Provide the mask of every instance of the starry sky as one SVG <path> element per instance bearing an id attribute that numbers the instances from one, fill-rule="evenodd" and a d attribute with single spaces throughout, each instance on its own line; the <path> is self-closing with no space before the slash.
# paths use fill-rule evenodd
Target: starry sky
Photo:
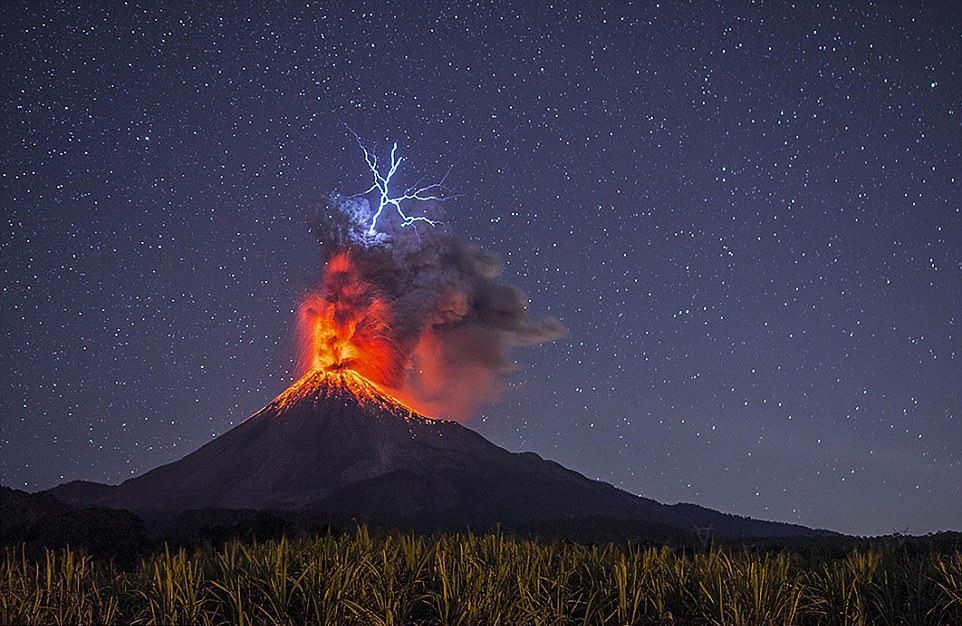
<path id="1" fill-rule="evenodd" d="M 635 493 L 669 502 L 689 501 L 728 512 L 864 534 L 962 529 L 962 17 L 949 3 L 532 3 L 287 3 L 248 9 L 244 5 L 4 2 L 1 9 L 0 60 L 3 148 L 0 164 L 0 484 L 36 491 L 73 478 L 116 482 L 182 456 L 224 432 L 269 401 L 293 379 L 296 302 L 321 278 L 321 249 L 310 227 L 331 191 L 362 192 L 369 175 L 345 123 L 381 149 L 396 140 L 413 176 L 445 172 L 458 197 L 444 205 L 451 227 L 504 258 L 505 277 L 527 291 L 533 316 L 556 315 L 569 329 L 562 340 L 519 352 L 507 393 L 468 425 L 509 450 L 530 450 Z"/>

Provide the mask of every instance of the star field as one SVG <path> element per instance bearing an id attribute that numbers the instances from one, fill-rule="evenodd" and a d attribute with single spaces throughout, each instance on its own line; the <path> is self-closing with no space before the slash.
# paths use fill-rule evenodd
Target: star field
<path id="1" fill-rule="evenodd" d="M 0 7 L 3 137 L 0 250 L 0 484 L 36 491 L 73 478 L 117 482 L 193 451 L 270 401 L 293 377 L 294 308 L 321 274 L 321 249 L 311 230 L 330 191 L 354 193 L 369 187 L 369 173 L 345 123 L 382 151 L 397 140 L 410 176 L 444 174 L 459 197 L 443 206 L 454 229 L 503 257 L 506 277 L 530 295 L 532 313 L 559 317 L 570 331 L 558 342 L 519 352 L 507 394 L 470 424 L 499 445 L 542 455 L 646 497 L 856 533 L 923 532 L 962 527 L 962 20 L 950 3 L 900 7 L 894 4 L 508 3 L 306 3 L 245 7 L 105 3 L 94 6 L 9 2 Z"/>

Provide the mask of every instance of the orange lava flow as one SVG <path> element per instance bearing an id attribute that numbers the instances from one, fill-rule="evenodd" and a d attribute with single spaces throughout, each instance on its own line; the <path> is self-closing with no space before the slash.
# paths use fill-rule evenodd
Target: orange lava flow
<path id="1" fill-rule="evenodd" d="M 349 251 L 342 251 L 328 260 L 321 289 L 306 296 L 298 311 L 300 366 L 303 374 L 314 372 L 328 373 L 350 372 L 370 383 L 381 392 L 378 402 L 387 397 L 405 411 L 418 412 L 396 398 L 395 389 L 401 386 L 404 373 L 405 358 L 392 338 L 393 314 L 388 299 L 362 277 L 353 263 Z M 375 400 L 366 385 L 350 384 L 350 390 L 362 400 Z M 351 382 L 355 377 L 349 376 L 344 379 Z"/>
<path id="2" fill-rule="evenodd" d="M 280 414 L 290 407 L 304 402 L 324 398 L 338 398 L 347 392 L 363 405 L 372 405 L 410 421 L 418 419 L 433 420 L 412 409 L 397 398 L 384 392 L 380 387 L 351 370 L 323 371 L 317 370 L 308 372 L 278 396 L 264 409 L 265 413 Z"/>

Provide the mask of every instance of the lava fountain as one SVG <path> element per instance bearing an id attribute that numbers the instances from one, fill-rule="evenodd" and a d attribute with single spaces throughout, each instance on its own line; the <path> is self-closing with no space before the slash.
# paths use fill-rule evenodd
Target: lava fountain
<path id="1" fill-rule="evenodd" d="M 371 399 L 370 385 L 408 410 L 415 410 L 396 396 L 403 380 L 406 359 L 391 333 L 395 322 L 388 297 L 373 284 L 362 277 L 353 263 L 350 250 L 342 250 L 330 258 L 326 266 L 321 288 L 306 295 L 298 309 L 299 368 L 304 376 L 317 372 L 325 374 L 342 374 L 335 378 L 362 399 Z"/>

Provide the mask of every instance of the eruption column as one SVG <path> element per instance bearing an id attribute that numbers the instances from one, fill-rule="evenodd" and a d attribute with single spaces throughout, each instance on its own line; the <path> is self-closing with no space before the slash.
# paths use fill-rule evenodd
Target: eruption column
<path id="1" fill-rule="evenodd" d="M 466 419 L 482 404 L 496 399 L 504 387 L 504 379 L 514 368 L 511 353 L 515 348 L 540 344 L 560 337 L 566 331 L 559 321 L 550 317 L 534 321 L 528 317 L 527 298 L 519 288 L 501 281 L 501 263 L 497 256 L 454 234 L 448 225 L 432 218 L 405 214 L 402 202 L 445 200 L 443 182 L 422 187 L 420 182 L 394 197 L 390 188 L 402 161 L 395 143 L 386 174 L 378 169 L 379 162 L 354 133 L 375 183 L 364 193 L 348 198 L 333 194 L 328 220 L 321 223 L 319 235 L 328 248 L 323 283 L 304 298 L 298 311 L 302 372 L 355 373 L 403 404 L 426 416 Z M 428 229 L 406 228 L 419 222 L 433 227 Z M 377 201 L 365 196 L 377 190 Z"/>

